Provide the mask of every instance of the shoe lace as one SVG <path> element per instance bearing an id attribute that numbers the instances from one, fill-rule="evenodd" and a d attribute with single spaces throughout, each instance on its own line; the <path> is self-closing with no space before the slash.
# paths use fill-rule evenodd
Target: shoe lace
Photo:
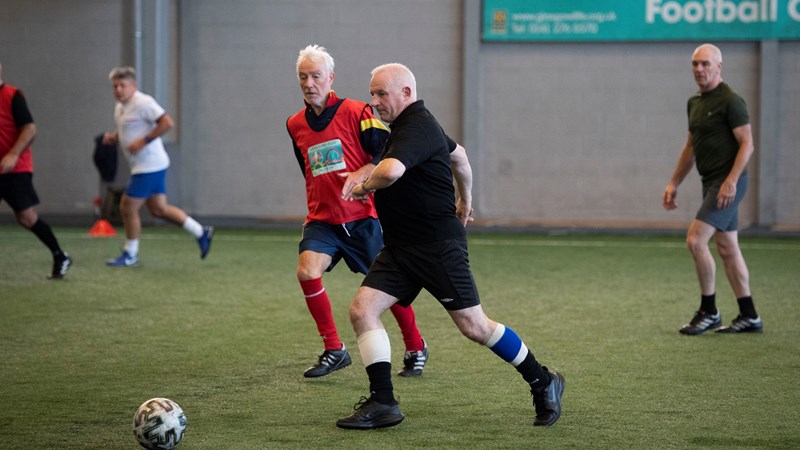
<path id="1" fill-rule="evenodd" d="M 551 411 L 550 405 L 547 401 L 547 396 L 550 383 L 538 389 L 534 389 L 532 384 L 531 387 L 531 392 L 533 399 L 534 408 L 537 416 L 544 413 Z M 542 368 L 549 373 L 549 370 L 545 367 Z M 556 376 L 551 374 L 550 376 L 552 377 Z"/>
<path id="2" fill-rule="evenodd" d="M 547 406 L 546 401 L 545 389 L 542 389 L 537 392 L 536 390 L 531 390 L 531 392 L 533 399 L 534 408 L 537 416 L 550 410 Z"/>
<path id="3" fill-rule="evenodd" d="M 692 325 L 696 325 L 701 322 L 704 318 L 706 314 L 701 310 L 697 310 L 693 318 L 690 323 Z"/>
<path id="4" fill-rule="evenodd" d="M 742 327 L 746 327 L 750 325 L 752 321 L 748 318 L 740 314 L 731 322 L 731 327 L 735 327 L 737 326 Z"/>
<path id="5" fill-rule="evenodd" d="M 421 355 L 422 352 L 415 351 L 406 352 L 404 359 L 404 368 L 413 368 Z"/>
<path id="6" fill-rule="evenodd" d="M 700 323 L 707 318 L 712 318 L 715 316 L 702 310 L 698 310 L 693 318 L 690 323 L 690 325 L 695 326 L 696 326 Z"/>
<path id="7" fill-rule="evenodd" d="M 357 411 L 364 407 L 370 400 L 370 399 L 362 395 L 358 402 L 354 405 L 353 410 Z"/>
<path id="8" fill-rule="evenodd" d="M 318 360 L 318 365 L 322 365 L 327 366 L 331 365 L 331 355 L 329 351 L 324 351 L 323 353 L 319 355 Z"/>

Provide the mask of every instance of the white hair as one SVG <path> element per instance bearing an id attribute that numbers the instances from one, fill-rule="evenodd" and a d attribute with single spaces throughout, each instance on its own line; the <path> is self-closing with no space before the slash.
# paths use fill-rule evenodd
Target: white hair
<path id="1" fill-rule="evenodd" d="M 296 71 L 299 76 L 299 67 L 302 62 L 308 60 L 314 62 L 322 63 L 329 74 L 334 72 L 335 65 L 334 60 L 325 47 L 315 44 L 312 45 L 309 45 L 299 52 L 299 53 L 296 65 Z"/>

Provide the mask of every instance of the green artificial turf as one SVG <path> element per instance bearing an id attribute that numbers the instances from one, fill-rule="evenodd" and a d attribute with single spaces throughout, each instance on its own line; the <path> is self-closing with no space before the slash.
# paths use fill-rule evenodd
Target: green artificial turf
<path id="1" fill-rule="evenodd" d="M 407 420 L 397 427 L 370 432 L 336 429 L 335 420 L 346 415 L 369 387 L 347 316 L 347 307 L 362 278 L 341 265 L 324 278 L 342 338 L 351 350 L 353 365 L 321 379 L 306 380 L 301 374 L 323 348 L 295 277 L 298 231 L 218 230 L 208 259 L 201 262 L 196 244 L 184 231 L 169 227 L 145 227 L 140 249 L 140 268 L 108 268 L 103 261 L 118 255 L 123 238 L 91 238 L 80 228 L 56 228 L 62 245 L 76 261 L 63 282 L 45 279 L 52 260 L 34 236 L 18 227 L 0 226 L 0 449 L 138 449 L 131 428 L 135 408 L 151 397 L 168 397 L 183 406 L 189 425 L 181 449 L 352 448 L 678 448 L 800 448 L 800 239 L 742 238 L 742 247 L 749 266 L 754 299 L 765 326 L 763 335 L 679 335 L 676 330 L 691 318 L 700 301 L 691 258 L 681 238 L 653 236 L 470 234 L 470 258 L 486 314 L 514 329 L 543 364 L 566 375 L 562 418 L 553 428 L 533 428 L 529 390 L 517 372 L 490 351 L 462 337 L 442 308 L 425 292 L 415 302 L 418 324 L 430 348 L 430 361 L 422 378 L 394 378 L 395 390 Z M 725 323 L 734 318 L 739 309 L 719 266 L 717 302 Z M 388 314 L 384 321 L 392 341 L 395 371 L 402 364 L 403 344 L 396 324 Z"/>

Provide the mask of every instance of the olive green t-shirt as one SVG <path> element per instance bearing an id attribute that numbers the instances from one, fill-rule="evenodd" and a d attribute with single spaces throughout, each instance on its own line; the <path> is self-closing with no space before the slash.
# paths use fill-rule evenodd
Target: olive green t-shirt
<path id="1" fill-rule="evenodd" d="M 738 153 L 739 145 L 733 133 L 733 129 L 750 123 L 745 101 L 727 85 L 724 81 L 711 91 L 703 93 L 697 93 L 689 99 L 687 104 L 688 122 L 695 154 L 695 163 L 704 185 L 721 183 L 728 174 L 733 166 Z"/>

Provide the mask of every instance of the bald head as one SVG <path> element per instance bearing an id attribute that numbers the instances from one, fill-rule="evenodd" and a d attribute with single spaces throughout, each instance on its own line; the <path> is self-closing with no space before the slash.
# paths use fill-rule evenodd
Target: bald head
<path id="1" fill-rule="evenodd" d="M 701 92 L 707 92 L 714 89 L 723 81 L 721 76 L 722 64 L 722 56 L 719 48 L 711 44 L 702 44 L 696 48 L 692 56 L 692 68 L 695 80 Z"/>
<path id="2" fill-rule="evenodd" d="M 693 59 L 695 55 L 696 56 L 701 55 L 705 58 L 710 60 L 721 65 L 722 61 L 722 56 L 721 51 L 718 47 L 710 43 L 706 43 L 701 45 L 696 48 L 693 54 Z"/>
<path id="3" fill-rule="evenodd" d="M 412 102 L 416 100 L 416 81 L 414 75 L 409 68 L 402 64 L 398 63 L 388 63 L 375 68 L 370 72 L 374 79 L 376 75 L 380 74 L 386 78 L 391 83 L 401 89 L 408 88 L 413 98 Z"/>
<path id="4" fill-rule="evenodd" d="M 393 122 L 400 113 L 409 105 L 417 101 L 416 82 L 415 77 L 409 68 L 402 64 L 396 63 L 380 65 L 371 71 L 372 77 L 370 83 L 371 104 L 376 110 L 382 120 L 389 123 Z"/>

